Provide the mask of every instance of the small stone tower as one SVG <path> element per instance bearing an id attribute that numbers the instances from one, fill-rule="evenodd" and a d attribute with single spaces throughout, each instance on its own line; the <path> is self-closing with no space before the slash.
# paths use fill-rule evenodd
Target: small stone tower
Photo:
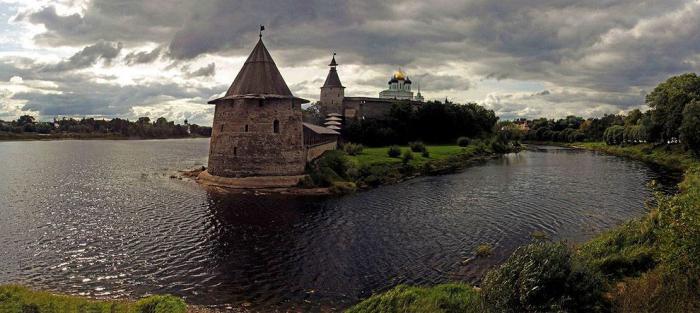
<path id="1" fill-rule="evenodd" d="M 303 130 L 301 104 L 309 101 L 293 96 L 263 42 L 261 37 L 228 90 L 224 97 L 210 101 L 215 107 L 208 166 L 208 173 L 215 176 L 231 178 L 241 178 L 255 176 L 294 176 L 303 174 L 306 162 L 303 139 Z"/>
<path id="2" fill-rule="evenodd" d="M 330 69 L 324 84 L 321 88 L 320 98 L 321 106 L 321 113 L 325 116 L 328 114 L 334 113 L 343 114 L 342 110 L 343 106 L 344 92 L 345 87 L 342 86 L 336 69 L 337 65 L 334 52 L 331 63 L 329 65 Z"/>

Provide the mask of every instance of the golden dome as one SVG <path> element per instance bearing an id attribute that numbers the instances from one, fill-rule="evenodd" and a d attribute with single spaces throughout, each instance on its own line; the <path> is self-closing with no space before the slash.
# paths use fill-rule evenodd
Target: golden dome
<path id="1" fill-rule="evenodd" d="M 406 75 L 400 68 L 398 71 L 394 72 L 393 77 L 394 78 L 398 80 L 405 80 Z"/>

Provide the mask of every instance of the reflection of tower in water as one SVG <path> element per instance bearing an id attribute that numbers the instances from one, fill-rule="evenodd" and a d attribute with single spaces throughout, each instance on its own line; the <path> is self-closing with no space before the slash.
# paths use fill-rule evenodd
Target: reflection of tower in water
<path id="1" fill-rule="evenodd" d="M 214 279 L 218 281 L 215 287 L 208 291 L 216 298 L 216 292 L 227 291 L 225 295 L 218 295 L 233 303 L 248 302 L 263 310 L 267 307 L 285 306 L 280 301 L 280 293 L 284 293 L 283 297 L 291 300 L 290 304 L 296 306 L 311 298 L 313 304 L 317 305 L 315 290 L 320 288 L 316 284 L 316 273 L 324 269 L 317 267 L 310 267 L 305 264 L 318 255 L 318 246 L 314 226 L 319 214 L 323 214 L 324 208 L 317 205 L 321 201 L 287 196 L 271 195 L 263 196 L 209 192 L 207 196 L 207 204 L 211 212 L 210 241 L 212 245 Z"/>

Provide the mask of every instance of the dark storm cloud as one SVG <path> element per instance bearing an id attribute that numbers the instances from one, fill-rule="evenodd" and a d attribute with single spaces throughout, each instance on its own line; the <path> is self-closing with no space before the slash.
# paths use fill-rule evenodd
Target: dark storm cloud
<path id="1" fill-rule="evenodd" d="M 67 45 L 76 46 L 88 44 L 99 40 L 132 42 L 159 42 L 171 37 L 174 31 L 180 28 L 184 18 L 190 14 L 189 8 L 197 4 L 193 1 L 182 0 L 117 1 L 106 0 L 89 1 L 84 14 L 58 15 L 54 6 L 48 6 L 36 12 L 22 12 L 17 16 L 17 20 L 24 20 L 36 24 L 44 25 L 48 31 L 35 37 L 38 42 L 50 45 Z"/>
<path id="2" fill-rule="evenodd" d="M 598 103 L 619 108 L 626 108 L 643 101 L 643 93 L 670 75 L 699 70 L 700 63 L 700 3 L 688 0 L 663 0 L 651 1 L 623 0 L 601 1 L 549 0 L 494 1 L 488 0 L 458 1 L 441 0 L 431 1 L 291 1 L 256 0 L 240 1 L 217 0 L 196 2 L 183 0 L 131 1 L 95 0 L 88 4 L 84 13 L 62 16 L 51 5 L 35 12 L 21 13 L 18 19 L 45 26 L 47 31 L 37 36 L 37 42 L 49 45 L 84 46 L 98 41 L 123 42 L 129 46 L 150 42 L 166 47 L 162 53 L 178 64 L 208 53 L 241 56 L 247 55 L 257 38 L 257 24 L 267 25 L 264 39 L 280 66 L 308 65 L 309 61 L 327 57 L 331 51 L 337 51 L 344 64 L 369 65 L 376 68 L 448 68 L 452 64 L 466 65 L 475 76 L 467 78 L 456 70 L 448 73 L 433 73 L 420 81 L 424 90 L 462 90 L 472 87 L 471 81 L 492 80 L 541 81 L 554 87 L 578 89 L 576 95 L 585 95 L 593 108 Z M 158 57 L 161 51 L 131 53 L 124 59 L 127 64 L 147 62 Z M 377 86 L 386 85 L 386 77 L 376 78 Z M 553 90 L 547 99 L 557 99 Z"/>
<path id="3" fill-rule="evenodd" d="M 100 41 L 93 45 L 87 46 L 66 60 L 63 61 L 56 64 L 46 66 L 41 70 L 50 72 L 57 71 L 65 71 L 86 68 L 96 64 L 99 60 L 103 60 L 108 65 L 113 59 L 117 57 L 123 46 L 119 41 L 119 43 Z"/>
<path id="4" fill-rule="evenodd" d="M 138 64 L 151 63 L 157 60 L 160 56 L 162 51 L 162 47 L 158 47 L 150 51 L 129 52 L 124 58 L 126 64 L 129 65 Z"/>
<path id="5" fill-rule="evenodd" d="M 216 70 L 215 63 L 211 63 L 207 65 L 191 72 L 186 72 L 186 76 L 189 78 L 200 77 L 205 77 L 214 76 L 216 72 Z"/>
<path id="6" fill-rule="evenodd" d="M 201 98 L 204 106 L 205 99 L 216 91 L 206 88 L 185 88 L 173 83 L 168 83 L 143 85 L 122 86 L 90 82 L 76 77 L 75 81 L 80 83 L 63 82 L 59 83 L 59 88 L 71 91 L 67 93 L 57 94 L 49 94 L 37 92 L 16 93 L 13 98 L 27 101 L 22 110 L 38 111 L 42 116 L 65 115 L 85 115 L 118 116 L 130 115 L 132 107 L 159 103 L 164 100 L 188 98 Z"/>
<path id="7" fill-rule="evenodd" d="M 122 117 L 131 115 L 133 106 L 142 106 L 157 105 L 165 101 L 176 99 L 200 99 L 199 103 L 205 104 L 207 98 L 225 88 L 226 86 L 203 87 L 185 86 L 167 82 L 161 83 L 144 83 L 123 86 L 105 83 L 95 82 L 95 78 L 110 81 L 116 77 L 100 76 L 83 72 L 51 72 L 41 71 L 46 65 L 34 64 L 28 59 L 0 59 L 0 80 L 6 81 L 13 76 L 21 76 L 25 82 L 34 80 L 50 82 L 56 84 L 49 87 L 43 87 L 42 90 L 32 89 L 26 92 L 17 92 L 12 95 L 12 99 L 26 101 L 25 105 L 20 109 L 25 110 L 38 111 L 41 116 L 72 115 L 96 115 L 110 117 Z M 60 93 L 50 92 L 46 91 L 59 91 Z M 4 89 L 0 88 L 0 94 Z"/>

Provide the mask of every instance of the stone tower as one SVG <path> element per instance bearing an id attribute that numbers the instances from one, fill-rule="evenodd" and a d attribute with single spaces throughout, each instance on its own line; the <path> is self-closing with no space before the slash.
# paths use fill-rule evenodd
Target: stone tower
<path id="1" fill-rule="evenodd" d="M 343 114 L 342 110 L 343 106 L 344 92 L 345 87 L 342 86 L 336 69 L 337 65 L 334 52 L 331 63 L 329 65 L 330 69 L 324 84 L 321 88 L 320 98 L 321 106 L 321 113 L 325 116 L 328 114 L 334 113 Z"/>
<path id="2" fill-rule="evenodd" d="M 303 174 L 306 162 L 303 141 L 303 130 L 301 104 L 309 101 L 293 96 L 263 42 L 262 36 L 249 56 L 224 97 L 208 102 L 215 105 L 215 109 L 209 155 L 208 170 L 209 175 L 231 178 L 237 178 L 265 176 L 293 176 Z"/>

